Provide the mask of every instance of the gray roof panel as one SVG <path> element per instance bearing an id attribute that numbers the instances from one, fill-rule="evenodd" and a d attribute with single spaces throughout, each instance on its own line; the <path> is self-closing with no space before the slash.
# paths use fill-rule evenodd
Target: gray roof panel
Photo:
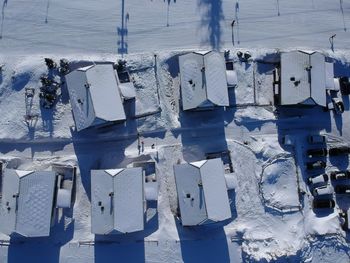
<path id="1" fill-rule="evenodd" d="M 124 233 L 139 231 L 144 229 L 144 204 L 143 181 L 142 167 L 138 167 L 136 168 L 128 168 L 122 171 L 122 172 L 115 176 L 114 183 L 114 205 L 115 211 L 114 222 L 114 226 L 117 231 Z"/>
<path id="2" fill-rule="evenodd" d="M 224 58 L 220 53 L 212 51 L 211 52 L 199 53 L 192 52 L 179 57 L 180 76 L 181 84 L 182 104 L 184 110 L 188 110 L 208 106 L 228 106 L 229 104 L 226 70 Z"/>
<path id="3" fill-rule="evenodd" d="M 113 185 L 113 176 L 107 173 L 103 170 L 91 170 L 91 207 L 92 233 L 101 234 L 101 235 L 110 233 L 114 229 L 113 222 L 114 212 L 113 208 L 112 199 L 113 197 L 109 194 L 114 192 Z"/>
<path id="4" fill-rule="evenodd" d="M 204 198 L 204 193 L 200 174 L 200 170 L 196 167 L 190 164 L 180 164 L 174 166 L 176 185 L 181 216 L 182 225 L 187 226 L 199 225 L 207 219 L 206 204 Z"/>
<path id="5" fill-rule="evenodd" d="M 31 237 L 49 236 L 50 232 L 52 211 L 53 207 L 54 195 L 56 176 L 55 172 L 47 171 L 40 171 L 24 173 L 21 171 L 6 169 L 4 173 L 4 197 L 1 204 L 1 210 L 6 211 L 7 202 L 9 202 L 10 211 L 4 216 L 7 222 L 4 226 L 6 235 L 15 232 L 24 236 Z"/>
<path id="6" fill-rule="evenodd" d="M 179 206 L 181 214 L 181 221 L 184 226 L 191 226 L 203 224 L 207 221 L 217 222 L 227 219 L 231 217 L 231 213 L 224 174 L 224 167 L 220 158 L 215 158 L 217 159 L 205 160 L 187 164 L 174 165 L 174 169 Z"/>
<path id="7" fill-rule="evenodd" d="M 124 233 L 139 231 L 144 229 L 144 204 L 143 181 L 142 168 L 124 168 L 126 169 L 103 170 L 91 170 L 91 199 L 92 221 L 92 233 L 104 235 L 108 234 L 114 230 Z"/>
<path id="8" fill-rule="evenodd" d="M 225 220 L 231 217 L 231 213 L 228 196 L 226 183 L 224 175 L 224 169 L 222 161 L 219 157 L 215 159 L 210 159 L 200 168 L 203 185 L 206 204 L 207 211 L 208 215 L 208 219 L 215 221 L 220 221 Z"/>

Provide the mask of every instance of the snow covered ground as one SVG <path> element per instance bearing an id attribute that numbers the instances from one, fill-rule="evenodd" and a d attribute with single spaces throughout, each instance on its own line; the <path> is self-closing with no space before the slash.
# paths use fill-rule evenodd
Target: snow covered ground
<path id="1" fill-rule="evenodd" d="M 339 1 L 319 0 L 295 0 L 291 1 L 283 0 L 248 0 L 242 1 L 220 0 L 216 1 L 204 0 L 105 0 L 101 3 L 93 0 L 58 1 L 48 0 L 37 0 L 25 1 L 3 0 L 1 27 L 2 38 L 0 42 L 0 49 L 7 53 L 48 53 L 118 53 L 122 54 L 148 51 L 193 49 L 194 48 L 215 48 L 232 47 L 232 30 L 231 25 L 232 19 L 236 20 L 234 36 L 235 44 L 244 47 L 268 47 L 272 48 L 297 47 L 330 48 L 329 37 L 333 34 L 337 34 L 335 41 L 335 48 L 346 48 L 350 45 L 349 30 L 345 31 L 350 25 L 350 0 Z M 281 16 L 278 16 L 278 2 Z M 342 11 L 339 3 L 343 2 Z"/>
<path id="2" fill-rule="evenodd" d="M 301 48 L 320 50 L 334 58 L 336 76 L 350 76 L 350 36 L 347 28 L 350 24 L 350 1 L 307 0 L 283 1 L 262 0 L 220 1 L 201 0 L 195 1 L 128 0 L 99 2 L 90 0 L 61 1 L 43 0 L 20 1 L 3 0 L 1 14 L 0 65 L 4 63 L 4 69 L 0 74 L 0 158 L 8 160 L 10 167 L 25 169 L 49 169 L 52 162 L 75 164 L 79 167 L 75 208 L 53 227 L 51 237 L 26 240 L 12 239 L 0 234 L 0 262 L 62 262 L 66 263 L 113 262 L 117 260 L 124 262 L 264 262 L 268 261 L 291 262 L 349 262 L 350 254 L 348 235 L 340 227 L 337 209 L 349 207 L 350 199 L 340 200 L 335 210 L 325 213 L 316 213 L 311 209 L 312 196 L 305 182 L 308 176 L 305 168 L 308 133 L 326 132 L 331 143 L 348 142 L 350 138 L 350 126 L 349 97 L 343 97 L 346 111 L 342 116 L 316 109 L 274 112 L 272 105 L 272 84 L 271 65 L 266 64 L 278 50 Z M 93 129 L 79 133 L 75 132 L 69 99 L 65 87 L 54 110 L 40 109 L 38 94 L 40 76 L 47 71 L 43 59 L 46 55 L 57 60 L 65 56 L 76 67 L 92 61 L 115 61 L 123 56 L 128 62 L 128 66 L 135 81 L 139 104 L 135 106 L 139 114 L 155 113 L 141 118 L 129 118 L 125 125 L 117 125 L 104 129 Z M 113 237 L 95 237 L 90 230 L 90 169 L 125 167 L 133 161 L 155 159 L 160 186 L 158 206 L 149 208 L 145 230 L 139 233 Z M 234 171 L 235 189 L 229 193 L 233 218 L 222 223 L 198 228 L 183 228 L 174 214 L 177 208 L 173 164 L 179 161 L 193 162 L 203 159 L 206 153 L 230 150 Z M 239 85 L 230 92 L 231 107 L 210 112 L 182 112 L 180 105 L 179 77 L 177 56 L 187 49 L 219 49 L 230 48 L 235 61 Z M 32 111 L 38 114 L 37 121 L 29 124 L 24 121 L 25 108 L 24 93 L 29 86 L 36 89 Z M 234 31 L 235 48 L 252 53 L 253 62 L 241 63 L 236 59 L 231 26 L 232 19 L 236 20 Z M 326 170 L 348 168 L 349 159 L 328 159 Z M 285 147 L 280 144 L 282 135 L 291 135 L 295 142 L 295 147 Z M 146 148 L 139 153 L 137 142 L 138 132 Z M 328 39 L 332 34 L 336 34 L 333 53 Z"/>

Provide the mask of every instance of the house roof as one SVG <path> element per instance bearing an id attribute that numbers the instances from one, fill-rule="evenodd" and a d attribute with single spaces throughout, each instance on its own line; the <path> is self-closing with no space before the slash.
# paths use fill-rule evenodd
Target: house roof
<path id="1" fill-rule="evenodd" d="M 226 184 L 224 176 L 224 168 L 220 158 L 219 158 L 190 163 L 174 165 L 176 185 L 181 216 L 182 224 L 186 226 L 197 225 L 210 221 L 217 222 L 230 218 L 231 214 L 228 197 Z"/>
<path id="2" fill-rule="evenodd" d="M 91 170 L 91 194 L 92 216 L 92 232 L 100 235 L 108 234 L 114 230 L 119 232 L 126 233 L 144 230 L 144 204 L 143 181 L 142 169 L 140 167 L 136 168 L 131 168 L 107 170 Z"/>
<path id="3" fill-rule="evenodd" d="M 55 172 L 47 171 L 24 171 L 9 169 L 4 170 L 3 195 L 1 205 L 1 231 L 9 235 L 15 232 L 24 236 L 31 237 L 49 236 L 50 232 L 52 211 L 53 207 L 56 176 Z"/>
<path id="4" fill-rule="evenodd" d="M 118 86 L 117 77 L 114 71 L 112 64 L 98 64 L 78 69 L 66 75 L 66 78 L 77 130 L 81 130 L 87 127 L 100 124 L 104 122 L 125 120 L 126 118 L 120 93 Z"/>
<path id="5" fill-rule="evenodd" d="M 319 52 L 308 53 L 300 51 L 291 51 L 293 52 L 281 53 L 281 105 L 294 105 L 298 104 L 311 105 L 317 105 L 326 106 L 326 67 L 325 56 Z"/>
<path id="6" fill-rule="evenodd" d="M 182 102 L 184 110 L 194 109 L 200 107 L 215 106 L 228 106 L 229 102 L 226 75 L 226 69 L 223 56 L 217 52 L 212 51 L 205 53 L 198 53 L 194 52 L 183 55 L 179 57 L 180 73 L 181 82 Z"/>

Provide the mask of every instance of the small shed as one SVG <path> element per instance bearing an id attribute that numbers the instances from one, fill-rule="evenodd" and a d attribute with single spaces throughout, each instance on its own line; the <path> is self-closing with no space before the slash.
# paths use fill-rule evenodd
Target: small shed
<path id="1" fill-rule="evenodd" d="M 113 122 L 121 122 L 125 120 L 126 116 L 124 110 L 123 103 L 118 85 L 117 77 L 112 64 L 98 64 L 80 68 L 66 75 L 66 80 L 72 108 L 77 131 L 93 126 L 107 125 Z"/>
<path id="2" fill-rule="evenodd" d="M 229 106 L 229 101 L 225 60 L 223 54 L 213 51 L 203 53 L 193 52 L 180 56 L 179 57 L 179 61 L 181 85 L 182 104 L 183 110 L 191 110 L 211 108 L 217 106 Z"/>
<path id="3" fill-rule="evenodd" d="M 44 237 L 50 235 L 50 230 L 54 204 L 54 200 L 56 177 L 56 173 L 51 171 L 26 171 L 10 169 L 5 169 L 3 176 L 3 191 L 0 206 L 0 231 L 8 235 L 16 233 L 26 237 Z"/>
<path id="4" fill-rule="evenodd" d="M 318 52 L 314 52 L 310 53 L 302 51 L 292 51 L 281 54 L 281 59 L 280 78 L 278 96 L 279 94 L 279 105 L 296 105 L 313 106 L 317 105 L 326 107 L 326 89 L 332 89 L 334 85 L 332 73 L 333 75 L 333 63 L 327 62 L 324 55 Z"/>
<path id="5" fill-rule="evenodd" d="M 144 230 L 144 219 L 145 203 L 143 185 L 143 176 L 141 167 L 131 168 L 104 170 L 91 170 L 91 187 L 92 233 L 102 235 L 110 234 L 111 232 L 118 233 L 128 233 Z"/>
<path id="6" fill-rule="evenodd" d="M 221 221 L 231 218 L 231 213 L 228 196 L 226 183 L 224 175 L 224 167 L 221 158 L 217 158 L 215 159 L 205 160 L 196 162 L 174 165 L 174 169 L 177 192 L 182 224 L 184 226 L 192 226 Z"/>

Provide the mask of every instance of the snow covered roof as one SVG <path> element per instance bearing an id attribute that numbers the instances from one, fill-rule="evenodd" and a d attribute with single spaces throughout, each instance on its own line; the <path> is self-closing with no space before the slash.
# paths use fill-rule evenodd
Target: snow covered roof
<path id="1" fill-rule="evenodd" d="M 283 105 L 295 105 L 299 104 L 308 105 L 315 105 L 326 106 L 326 77 L 329 78 L 326 74 L 326 65 L 325 56 L 319 52 L 308 53 L 301 51 L 291 51 L 293 52 L 282 53 L 281 58 L 281 81 L 280 104 Z"/>
<path id="2" fill-rule="evenodd" d="M 198 53 L 194 52 L 183 55 L 179 57 L 181 85 L 182 101 L 183 109 L 188 110 L 202 107 L 219 106 L 229 106 L 228 89 L 227 85 L 225 61 L 223 55 L 217 52 L 211 51 L 206 53 Z"/>
<path id="3" fill-rule="evenodd" d="M 99 125 L 105 122 L 114 121 L 122 121 L 126 119 L 123 104 L 118 86 L 117 77 L 114 71 L 112 64 L 98 64 L 78 69 L 66 75 L 66 80 L 77 130 L 79 131 L 94 125 Z"/>
<path id="4" fill-rule="evenodd" d="M 24 171 L 9 169 L 4 169 L 3 194 L 0 207 L 0 216 L 1 222 L 0 227 L 0 231 L 8 235 L 13 233 L 17 233 L 27 237 L 32 237 L 49 236 L 50 232 L 52 211 L 53 207 L 56 176 L 55 172 L 49 171 Z"/>
<path id="5" fill-rule="evenodd" d="M 115 230 L 122 233 L 126 233 L 144 230 L 144 204 L 143 181 L 142 168 L 139 167 L 135 168 L 131 168 L 107 170 L 91 170 L 91 194 L 92 216 L 92 233 L 101 235 L 108 234 Z"/>
<path id="6" fill-rule="evenodd" d="M 174 168 L 176 184 L 182 224 L 185 226 L 190 226 L 202 224 L 209 221 L 216 222 L 231 218 L 231 213 L 224 174 L 224 169 L 223 164 L 220 158 L 215 159 L 205 160 L 197 162 L 175 165 Z"/>

